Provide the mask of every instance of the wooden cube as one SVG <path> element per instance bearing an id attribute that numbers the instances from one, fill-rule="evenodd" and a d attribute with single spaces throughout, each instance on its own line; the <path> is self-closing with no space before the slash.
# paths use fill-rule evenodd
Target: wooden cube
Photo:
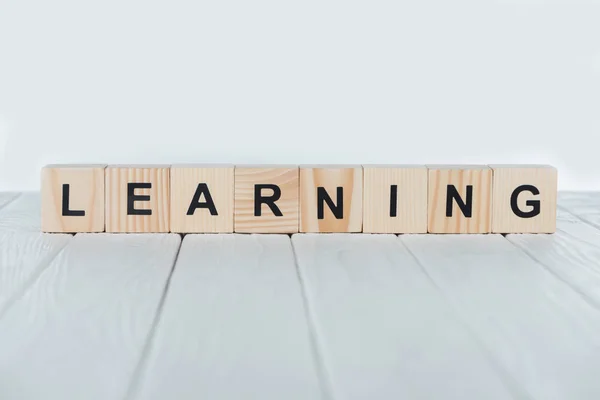
<path id="1" fill-rule="evenodd" d="M 554 167 L 545 165 L 490 165 L 493 172 L 492 232 L 497 233 L 554 233 L 556 229 L 557 207 L 557 171 Z"/>
<path id="2" fill-rule="evenodd" d="M 104 232 L 104 173 L 105 165 L 48 165 L 42 169 L 41 178 L 41 228 L 43 232 L 69 233 L 86 232 Z"/>
<path id="3" fill-rule="evenodd" d="M 234 165 L 172 165 L 170 169 L 170 185 L 171 189 L 170 210 L 170 232 L 185 233 L 233 233 L 234 195 Z"/>
<path id="4" fill-rule="evenodd" d="M 489 233 L 491 229 L 491 208 L 492 170 L 486 166 L 474 166 L 460 165 L 458 166 L 429 166 L 428 199 L 428 232 L 433 233 Z"/>
<path id="5" fill-rule="evenodd" d="M 363 170 L 363 232 L 370 233 L 427 233 L 427 212 L 428 174 L 426 166 L 410 165 L 364 165 Z"/>
<path id="6" fill-rule="evenodd" d="M 169 232 L 170 175 L 168 166 L 156 165 L 115 165 L 106 167 L 105 175 L 106 195 L 106 231 L 114 233 L 162 233 Z"/>
<path id="7" fill-rule="evenodd" d="M 362 232 L 362 166 L 301 166 L 300 171 L 300 232 L 324 233 L 343 232 Z"/>
<path id="8" fill-rule="evenodd" d="M 298 233 L 298 221 L 299 171 L 297 166 L 236 166 L 235 171 L 235 200 L 234 231 L 240 233 Z"/>

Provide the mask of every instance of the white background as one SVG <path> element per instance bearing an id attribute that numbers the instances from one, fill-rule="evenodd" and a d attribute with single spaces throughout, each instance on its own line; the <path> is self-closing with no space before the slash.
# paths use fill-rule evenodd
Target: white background
<path id="1" fill-rule="evenodd" d="M 276 163 L 551 163 L 559 169 L 559 190 L 600 190 L 600 1 L 486 0 L 470 1 L 328 0 L 249 0 L 163 1 L 0 0 L 0 190 L 39 190 L 39 168 L 47 163 L 166 163 L 189 162 Z"/>

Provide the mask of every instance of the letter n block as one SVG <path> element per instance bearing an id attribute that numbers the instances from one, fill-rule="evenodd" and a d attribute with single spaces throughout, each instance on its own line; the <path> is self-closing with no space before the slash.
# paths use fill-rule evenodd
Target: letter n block
<path id="1" fill-rule="evenodd" d="M 234 231 L 240 233 L 298 233 L 298 205 L 299 187 L 298 166 L 240 166 L 235 168 L 235 201 Z"/>
<path id="2" fill-rule="evenodd" d="M 493 193 L 492 232 L 497 233 L 554 233 L 556 229 L 557 207 L 557 171 L 553 166 L 539 165 L 491 165 L 493 173 Z"/>
<path id="3" fill-rule="evenodd" d="M 106 232 L 117 233 L 162 233 L 169 232 L 170 175 L 168 166 L 134 166 L 107 166 L 105 174 L 106 196 Z"/>
<path id="4" fill-rule="evenodd" d="M 368 233 L 427 233 L 427 194 L 428 172 L 426 166 L 410 165 L 364 165 L 363 170 L 364 189 L 363 202 L 363 232 Z"/>
<path id="5" fill-rule="evenodd" d="M 41 178 L 41 228 L 43 232 L 66 233 L 89 232 L 104 232 L 104 173 L 105 165 L 48 165 L 42 169 Z"/>
<path id="6" fill-rule="evenodd" d="M 491 233 L 491 205 L 492 183 L 492 170 L 487 166 L 429 166 L 428 199 L 428 233 Z"/>
<path id="7" fill-rule="evenodd" d="M 234 165 L 172 165 L 170 171 L 171 200 L 170 225 L 171 232 L 184 233 L 233 233 L 234 195 Z"/>
<path id="8" fill-rule="evenodd" d="M 305 166 L 300 168 L 300 232 L 324 233 L 343 232 L 362 232 L 362 219 L 363 173 L 361 166 Z"/>

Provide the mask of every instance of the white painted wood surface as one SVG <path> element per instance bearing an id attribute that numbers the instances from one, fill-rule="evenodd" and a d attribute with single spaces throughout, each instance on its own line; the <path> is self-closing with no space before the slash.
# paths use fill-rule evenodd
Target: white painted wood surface
<path id="1" fill-rule="evenodd" d="M 69 399 L 103 400 L 124 398 L 141 357 L 154 322 L 160 302 L 180 244 L 179 235 L 135 235 L 77 234 L 38 278 L 0 318 L 0 398 L 25 400 L 34 399 Z"/>
<path id="2" fill-rule="evenodd" d="M 600 366 L 600 313 L 569 286 L 500 235 L 450 236 L 425 235 L 411 237 L 405 236 L 398 239 L 407 246 L 456 311 L 462 316 L 507 375 L 512 378 L 514 390 L 519 392 L 519 398 L 548 399 L 600 399 L 600 381 L 598 377 Z"/>
<path id="3" fill-rule="evenodd" d="M 578 217 L 583 221 L 599 229 L 600 229 L 600 192 L 559 192 L 558 199 L 558 203 L 559 207 Z"/>
<path id="4" fill-rule="evenodd" d="M 132 390 L 132 399 L 287 399 L 320 399 L 324 397 L 320 384 L 307 323 L 290 240 L 287 235 L 187 235 L 183 242 L 156 334 L 151 343 L 148 357 Z"/>
<path id="5" fill-rule="evenodd" d="M 496 363 L 455 313 L 403 245 L 392 235 L 350 235 L 296 235 L 292 239 L 305 288 L 310 312 L 318 338 L 318 346 L 330 388 L 334 399 L 441 399 L 450 397 L 460 399 L 513 399 L 512 389 L 497 368 Z"/>

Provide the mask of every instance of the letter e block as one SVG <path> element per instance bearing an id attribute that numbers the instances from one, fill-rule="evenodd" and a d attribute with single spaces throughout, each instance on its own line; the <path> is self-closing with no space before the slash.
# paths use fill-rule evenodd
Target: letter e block
<path id="1" fill-rule="evenodd" d="M 363 175 L 361 166 L 305 166 L 300 168 L 300 232 L 324 233 L 343 232 L 362 232 L 362 191 Z"/>
<path id="2" fill-rule="evenodd" d="M 493 172 L 493 193 L 492 232 L 497 233 L 554 233 L 556 229 L 557 207 L 557 171 L 553 166 L 537 165 L 490 165 Z"/>
<path id="3" fill-rule="evenodd" d="M 170 188 L 169 182 L 170 176 L 168 166 L 134 166 L 107 166 L 105 174 L 106 196 L 106 231 L 113 233 L 162 233 L 169 232 Z"/>
<path id="4" fill-rule="evenodd" d="M 234 195 L 234 165 L 172 165 L 170 171 L 171 198 L 170 203 L 170 232 L 187 233 L 233 233 Z"/>
<path id="5" fill-rule="evenodd" d="M 429 166 L 428 199 L 428 233 L 491 233 L 491 212 L 492 170 L 487 166 Z"/>
<path id="6" fill-rule="evenodd" d="M 48 165 L 43 168 L 41 174 L 41 228 L 43 232 L 66 233 L 89 232 L 104 232 L 104 173 L 105 165 Z"/>
<path id="7" fill-rule="evenodd" d="M 428 171 L 425 166 L 411 165 L 387 165 L 382 166 L 372 165 L 364 165 L 363 170 L 364 191 L 363 200 L 363 232 L 368 233 L 427 233 L 427 215 Z"/>
<path id="8" fill-rule="evenodd" d="M 235 200 L 234 231 L 240 233 L 298 233 L 298 213 L 299 179 L 297 166 L 240 166 L 235 168 Z"/>

